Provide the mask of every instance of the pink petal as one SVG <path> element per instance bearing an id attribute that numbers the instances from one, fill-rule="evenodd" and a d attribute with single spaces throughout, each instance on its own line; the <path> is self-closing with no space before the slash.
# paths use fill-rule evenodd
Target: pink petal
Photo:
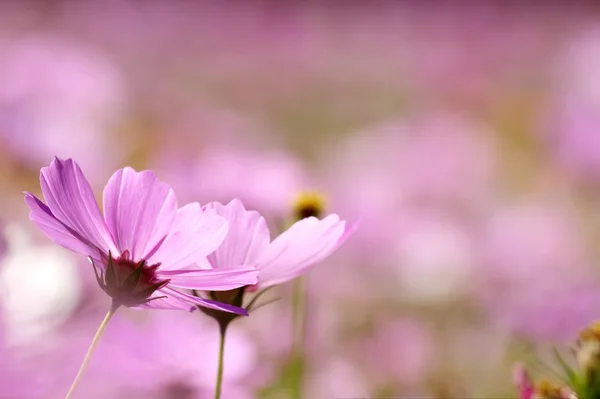
<path id="1" fill-rule="evenodd" d="M 76 233 L 71 231 L 57 219 L 48 207 L 41 201 L 31 193 L 25 193 L 25 201 L 30 209 L 30 218 L 42 232 L 58 244 L 71 251 L 95 258 L 99 257 L 98 249 L 90 245 L 85 239 L 76 237 Z"/>
<path id="2" fill-rule="evenodd" d="M 78 165 L 71 159 L 63 160 L 56 157 L 49 166 L 41 169 L 40 178 L 41 188 L 49 209 L 55 218 L 74 236 L 90 247 L 97 248 L 106 254 L 109 250 L 117 252 L 113 239 L 103 219 L 90 186 Z"/>
<path id="3" fill-rule="evenodd" d="M 194 310 L 196 305 L 232 313 L 244 315 L 248 315 L 247 311 L 238 307 L 194 296 L 180 292 L 168 286 L 157 291 L 153 296 L 167 296 L 167 298 L 157 299 L 139 307 L 139 308 L 152 309 L 177 309 Z"/>
<path id="4" fill-rule="evenodd" d="M 161 270 L 174 270 L 184 268 L 203 261 L 207 256 L 221 245 L 228 232 L 228 222 L 211 210 L 204 211 L 198 203 L 191 203 L 178 210 L 167 238 L 157 251 L 149 258 L 149 263 L 162 263 Z"/>
<path id="5" fill-rule="evenodd" d="M 217 202 L 212 203 L 205 206 L 209 209 L 214 209 L 219 215 L 224 217 L 229 223 L 229 232 L 222 244 L 216 251 L 208 257 L 213 267 L 232 267 L 240 265 L 248 265 L 255 264 L 259 257 L 267 248 L 270 242 L 270 234 L 265 220 L 257 211 L 247 211 L 240 200 L 235 199 L 225 206 Z"/>
<path id="6" fill-rule="evenodd" d="M 160 299 L 155 299 L 142 305 L 137 306 L 136 309 L 149 309 L 172 310 L 181 310 L 194 311 L 196 308 L 196 306 L 188 300 L 183 300 L 179 298 L 171 296 L 161 290 L 159 290 L 151 295 L 151 298 L 158 298 Z"/>
<path id="7" fill-rule="evenodd" d="M 129 250 L 133 260 L 145 258 L 164 240 L 170 229 L 177 210 L 177 204 L 175 196 L 172 190 L 166 183 L 160 182 L 152 171 L 138 172 L 129 167 L 116 171 L 105 187 L 103 196 L 105 219 L 118 247 L 122 251 Z"/>
<path id="8" fill-rule="evenodd" d="M 337 215 L 331 215 L 322 220 L 313 217 L 307 218 L 297 222 L 274 240 L 259 261 L 259 283 L 262 288 L 282 283 L 293 279 L 306 272 L 310 267 L 323 260 L 334 252 L 348 235 L 345 221 L 341 221 Z"/>
<path id="9" fill-rule="evenodd" d="M 160 279 L 170 279 L 170 285 L 186 289 L 204 291 L 221 291 L 235 289 L 243 286 L 256 284 L 258 280 L 258 271 L 255 267 L 249 266 L 240 266 L 235 268 L 225 269 L 195 270 L 185 270 L 163 271 L 159 269 L 158 273 Z"/>

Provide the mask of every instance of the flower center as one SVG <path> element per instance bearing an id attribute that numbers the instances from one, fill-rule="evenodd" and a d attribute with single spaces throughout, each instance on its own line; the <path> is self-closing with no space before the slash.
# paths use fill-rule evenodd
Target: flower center
<path id="1" fill-rule="evenodd" d="M 301 220 L 310 217 L 315 217 L 319 218 L 323 212 L 325 207 L 325 199 L 323 195 L 317 192 L 304 192 L 299 195 L 296 199 L 293 206 L 293 215 L 296 220 Z"/>
<path id="2" fill-rule="evenodd" d="M 138 306 L 156 298 L 149 298 L 155 291 L 165 286 L 170 280 L 160 280 L 156 274 L 156 270 L 160 265 L 160 263 L 149 266 L 147 266 L 145 259 L 135 263 L 131 258 L 128 251 L 124 251 L 122 255 L 114 259 L 110 252 L 108 258 L 104 260 L 105 270 L 98 272 L 94 264 L 94 268 L 98 282 L 101 287 L 113 300 L 116 304 L 128 307 Z"/>

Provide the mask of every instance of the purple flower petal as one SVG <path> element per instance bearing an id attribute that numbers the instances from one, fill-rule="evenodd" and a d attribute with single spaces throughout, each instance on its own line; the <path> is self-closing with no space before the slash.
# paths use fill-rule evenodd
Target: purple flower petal
<path id="1" fill-rule="evenodd" d="M 188 300 L 175 297 L 159 290 L 152 294 L 150 298 L 156 298 L 146 303 L 135 307 L 137 309 L 148 309 L 171 310 L 181 310 L 192 311 L 196 309 L 195 305 Z"/>
<path id="2" fill-rule="evenodd" d="M 259 285 L 265 287 L 283 283 L 301 275 L 310 267 L 321 261 L 333 253 L 343 241 L 342 238 L 348 237 L 345 221 L 341 221 L 337 215 L 331 215 L 322 220 L 313 217 L 307 218 L 297 222 L 274 240 L 259 261 L 260 277 Z"/>
<path id="3" fill-rule="evenodd" d="M 96 258 L 99 257 L 98 249 L 92 246 L 84 239 L 78 238 L 76 233 L 73 232 L 57 219 L 48 207 L 40 200 L 31 193 L 25 193 L 25 201 L 30 209 L 30 218 L 46 236 L 65 248 L 78 253 Z"/>
<path id="4" fill-rule="evenodd" d="M 189 270 L 157 271 L 160 279 L 170 279 L 170 285 L 186 289 L 204 291 L 221 291 L 235 289 L 243 286 L 256 284 L 258 280 L 258 270 L 252 266 L 240 266 L 231 269 Z"/>
<path id="5" fill-rule="evenodd" d="M 270 242 L 270 234 L 265 219 L 258 212 L 252 211 L 247 211 L 240 200 L 234 199 L 225 206 L 217 202 L 211 203 L 206 206 L 209 209 L 214 209 L 219 215 L 224 217 L 229 223 L 229 232 L 222 244 L 216 251 L 208 257 L 213 267 L 234 267 L 240 265 L 248 265 L 255 264 L 259 257 L 267 248 Z"/>
<path id="6" fill-rule="evenodd" d="M 166 183 L 160 182 L 152 171 L 146 171 L 138 172 L 129 167 L 116 171 L 105 187 L 103 195 L 105 219 L 118 247 L 122 251 L 129 250 L 132 259 L 141 259 L 153 252 L 169 232 L 177 210 L 177 203 L 176 198 L 172 190 Z"/>
<path id="7" fill-rule="evenodd" d="M 212 210 L 204 211 L 198 203 L 191 203 L 180 208 L 177 212 L 168 237 L 156 252 L 148 259 L 149 263 L 162 263 L 161 270 L 172 270 L 184 268 L 199 262 L 220 246 L 228 233 L 228 223 L 224 218 L 219 216 Z"/>
<path id="8" fill-rule="evenodd" d="M 160 290 L 159 296 L 162 295 L 167 295 L 171 301 L 180 300 L 182 304 L 187 303 L 192 306 L 197 305 L 209 308 L 223 311 L 247 316 L 248 312 L 244 309 L 234 306 L 194 296 L 180 292 L 168 286 Z M 157 302 L 161 300 L 157 300 L 149 303 L 150 306 L 153 302 Z"/>
<path id="9" fill-rule="evenodd" d="M 116 247 L 103 219 L 90 186 L 78 165 L 71 159 L 63 160 L 56 157 L 49 166 L 41 169 L 40 178 L 41 188 L 49 209 L 56 219 L 62 223 L 73 235 L 91 247 L 95 247 L 106 253 L 110 250 L 116 252 Z"/>

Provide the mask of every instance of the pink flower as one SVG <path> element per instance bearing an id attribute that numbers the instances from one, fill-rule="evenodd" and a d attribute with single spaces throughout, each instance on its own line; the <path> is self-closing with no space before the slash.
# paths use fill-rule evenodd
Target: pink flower
<path id="1" fill-rule="evenodd" d="M 99 179 L 122 162 L 131 148 L 129 138 L 124 138 L 119 146 L 113 146 L 112 134 L 115 126 L 121 125 L 128 109 L 127 88 L 119 67 L 101 51 L 63 36 L 45 34 L 28 36 L 8 41 L 0 49 L 3 61 L 0 67 L 0 139 L 4 147 L 25 166 L 37 168 L 39 164 L 57 154 L 64 157 L 80 157 L 83 168 L 89 171 L 87 178 L 95 185 Z"/>
<path id="2" fill-rule="evenodd" d="M 137 172 L 129 167 L 117 171 L 108 182 L 103 193 L 104 219 L 95 201 L 93 193 L 79 166 L 73 160 L 56 158 L 49 166 L 42 168 L 40 176 L 41 188 L 48 206 L 30 193 L 26 193 L 25 200 L 31 209 L 30 218 L 48 237 L 67 249 L 87 256 L 100 271 L 98 277 L 99 284 L 117 305 L 142 308 L 193 310 L 196 305 L 237 313 L 245 314 L 245 310 L 181 293 L 174 288 L 198 290 L 226 290 L 257 283 L 257 272 L 252 266 L 233 269 L 207 270 L 188 268 L 211 253 L 223 242 L 228 230 L 227 221 L 214 212 L 203 211 L 198 203 L 191 203 L 179 208 L 173 190 L 166 184 L 158 180 L 152 171 Z"/>
<path id="3" fill-rule="evenodd" d="M 514 368 L 513 373 L 513 380 L 517 387 L 519 392 L 519 399 L 532 399 L 534 394 L 534 385 L 525 367 L 521 364 L 517 364 Z"/>
<path id="4" fill-rule="evenodd" d="M 165 164 L 162 168 L 172 179 L 174 187 L 185 196 L 202 202 L 215 201 L 228 201 L 233 198 L 239 198 L 245 203 L 264 214 L 278 216 L 285 215 L 296 194 L 308 185 L 308 179 L 300 162 L 289 154 L 283 151 L 276 150 L 257 153 L 250 150 L 234 149 L 222 144 L 212 144 L 197 158 L 183 158 L 179 156 L 165 158 Z M 206 193 L 210 193 L 211 199 L 206 197 Z M 202 182 L 198 184 L 190 184 L 190 182 Z"/>
<path id="5" fill-rule="evenodd" d="M 333 253 L 355 229 L 354 226 L 348 227 L 345 220 L 340 220 L 338 215 L 332 214 L 321 220 L 314 217 L 309 217 L 295 223 L 287 230 L 271 241 L 269 229 L 264 218 L 257 211 L 247 211 L 240 200 L 234 199 L 226 205 L 216 202 L 208 204 L 205 208 L 214 210 L 229 222 L 229 233 L 219 248 L 207 258 L 211 267 L 217 269 L 225 269 L 239 265 L 255 265 L 259 271 L 259 285 L 263 288 L 287 282 L 305 273 L 309 268 L 322 261 Z"/>

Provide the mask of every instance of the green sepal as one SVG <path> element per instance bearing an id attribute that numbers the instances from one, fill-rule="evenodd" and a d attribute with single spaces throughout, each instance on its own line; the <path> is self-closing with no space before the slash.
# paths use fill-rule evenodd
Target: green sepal
<path id="1" fill-rule="evenodd" d="M 141 277 L 144 268 L 146 263 L 144 259 L 138 263 L 138 264 L 132 273 L 127 276 L 123 283 L 121 287 L 124 291 L 133 291 L 137 287 Z"/>
<path id="2" fill-rule="evenodd" d="M 167 298 L 167 296 L 158 296 L 160 297 L 149 298 L 144 301 L 140 303 L 139 304 L 139 305 L 143 305 L 155 300 Z"/>
<path id="3" fill-rule="evenodd" d="M 134 294 L 134 298 L 141 298 L 138 300 L 144 300 L 149 297 L 157 290 L 162 288 L 167 285 L 170 281 L 171 280 L 164 280 L 166 281 L 161 281 L 146 288 Z"/>
<path id="4" fill-rule="evenodd" d="M 92 264 L 95 276 L 98 283 L 102 290 L 107 294 L 107 290 L 106 285 L 103 279 L 102 273 L 101 271 L 99 272 L 97 267 L 96 266 L 94 261 L 93 258 L 89 257 L 89 259 Z"/>
<path id="5" fill-rule="evenodd" d="M 109 287 L 117 287 L 117 283 L 118 283 L 116 274 L 114 268 L 113 262 L 113 258 L 111 253 L 109 250 L 106 269 L 104 279 L 105 277 L 105 284 Z"/>
<path id="6" fill-rule="evenodd" d="M 249 312 L 253 309 L 253 307 L 258 299 L 266 292 L 273 288 L 273 286 L 272 286 L 264 289 L 257 293 L 248 304 L 245 309 Z"/>

